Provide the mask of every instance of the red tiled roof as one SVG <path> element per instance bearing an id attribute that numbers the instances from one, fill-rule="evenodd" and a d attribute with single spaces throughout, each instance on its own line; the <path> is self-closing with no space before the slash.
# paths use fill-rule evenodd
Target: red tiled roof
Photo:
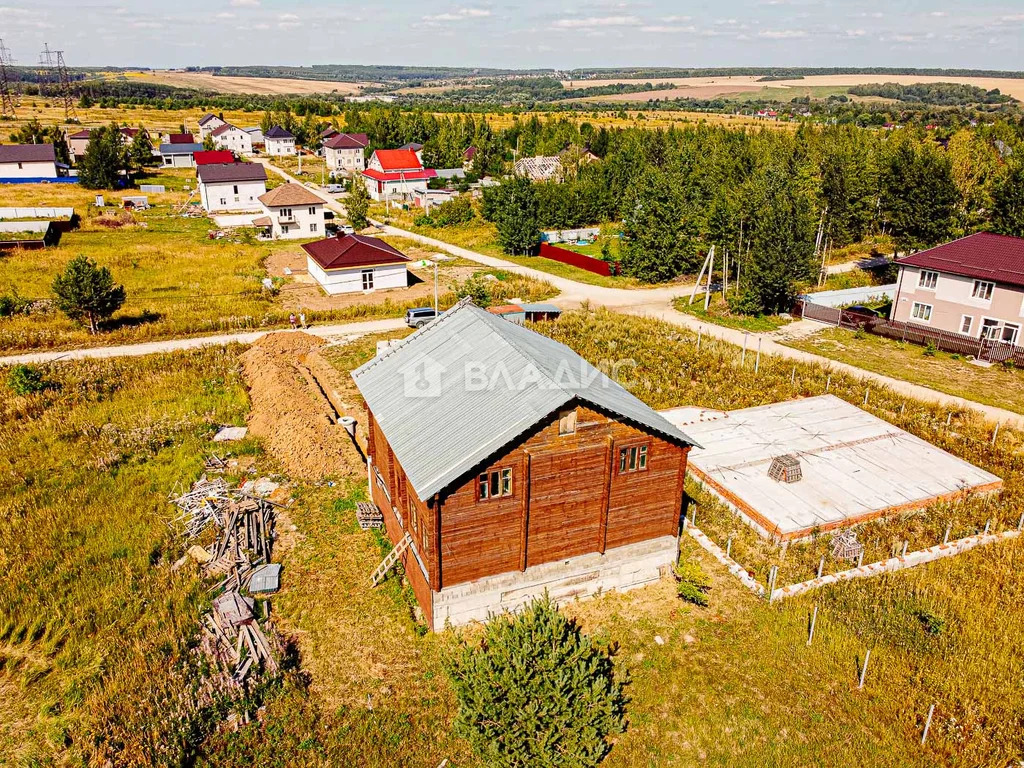
<path id="1" fill-rule="evenodd" d="M 896 264 L 934 270 L 942 272 L 1017 286 L 1024 286 L 1024 239 L 984 232 L 980 232 L 921 252 L 899 258 Z"/>
<path id="2" fill-rule="evenodd" d="M 368 169 L 362 172 L 364 176 L 379 181 L 415 181 L 424 180 L 436 177 L 437 173 L 435 169 L 422 169 L 410 171 L 383 173 L 374 169 Z"/>
<path id="3" fill-rule="evenodd" d="M 192 133 L 181 133 L 177 134 L 169 134 L 167 143 L 174 144 L 188 144 L 195 143 L 194 136 Z"/>
<path id="4" fill-rule="evenodd" d="M 120 132 L 129 138 L 134 138 L 139 132 L 139 128 L 123 127 L 119 129 Z"/>
<path id="5" fill-rule="evenodd" d="M 407 149 L 394 149 L 392 150 L 378 150 L 374 153 L 381 167 L 385 172 L 390 171 L 417 169 L 422 169 L 422 164 L 414 151 Z"/>
<path id="6" fill-rule="evenodd" d="M 326 270 L 351 268 L 408 262 L 408 258 L 399 251 L 381 240 L 360 235 L 354 234 L 325 239 L 302 245 L 303 250 L 322 268 Z"/>
<path id="7" fill-rule="evenodd" d="M 218 136 L 228 131 L 233 130 L 238 130 L 236 127 L 229 123 L 225 123 L 212 131 L 211 136 Z"/>
<path id="8" fill-rule="evenodd" d="M 355 149 L 368 147 L 368 138 L 366 134 L 336 133 L 324 142 L 324 146 L 333 149 Z"/>
<path id="9" fill-rule="evenodd" d="M 69 139 L 89 139 L 91 135 L 91 129 L 83 129 L 75 133 L 69 135 Z"/>
<path id="10" fill-rule="evenodd" d="M 477 149 L 475 146 L 471 146 L 464 151 L 464 157 L 467 161 L 471 161 L 475 156 Z"/>
<path id="11" fill-rule="evenodd" d="M 199 151 L 193 153 L 194 162 L 197 166 L 213 164 L 228 164 L 234 162 L 234 157 L 231 151 L 227 150 L 209 150 L 207 151 Z"/>

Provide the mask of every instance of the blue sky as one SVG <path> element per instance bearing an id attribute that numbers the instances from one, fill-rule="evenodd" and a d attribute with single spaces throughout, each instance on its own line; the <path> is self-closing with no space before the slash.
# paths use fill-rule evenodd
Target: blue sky
<path id="1" fill-rule="evenodd" d="M 515 67 L 646 66 L 901 66 L 1024 69 L 1024 0 L 958 2 L 947 0 L 725 0 L 702 4 L 652 0 L 564 4 L 533 0 L 509 3 L 390 0 L 384 3 L 299 0 L 0 0 L 0 34 L 18 63 L 35 63 L 44 42 L 64 50 L 69 65 L 136 65 L 167 68 L 187 65 L 348 63 Z"/>

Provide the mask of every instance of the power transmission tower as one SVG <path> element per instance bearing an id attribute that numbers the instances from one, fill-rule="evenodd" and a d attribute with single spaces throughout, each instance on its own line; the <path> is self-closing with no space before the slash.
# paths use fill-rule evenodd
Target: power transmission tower
<path id="1" fill-rule="evenodd" d="M 2 39 L 0 39 L 0 117 L 8 117 L 13 118 L 16 116 L 15 109 L 17 105 L 17 99 L 11 88 L 8 69 L 14 62 L 9 50 L 5 47 Z"/>
<path id="2" fill-rule="evenodd" d="M 48 44 L 44 44 L 44 49 L 40 58 L 40 63 L 47 71 L 48 79 L 57 87 L 56 101 L 64 107 L 66 122 L 78 122 L 71 85 L 71 80 L 64 59 L 63 51 L 50 51 Z"/>

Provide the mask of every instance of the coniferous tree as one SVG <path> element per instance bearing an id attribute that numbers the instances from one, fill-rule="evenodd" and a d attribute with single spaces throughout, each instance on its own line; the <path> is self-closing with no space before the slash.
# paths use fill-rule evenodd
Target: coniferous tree
<path id="1" fill-rule="evenodd" d="M 95 262 L 80 254 L 69 262 L 64 271 L 55 278 L 52 285 L 57 308 L 73 320 L 85 319 L 92 333 L 97 333 L 99 329 L 99 322 L 113 315 L 123 304 L 126 298 L 126 293 L 123 286 L 115 284 L 108 268 L 97 266 Z"/>
<path id="2" fill-rule="evenodd" d="M 623 202 L 623 232 L 622 265 L 625 273 L 644 282 L 659 282 L 669 280 L 687 271 L 696 271 L 700 261 L 693 218 L 680 184 L 666 171 L 651 167 L 644 171 L 630 186 Z"/>
<path id="3" fill-rule="evenodd" d="M 517 768 L 524 766 L 560 766 L 582 768 L 597 766 L 611 749 L 608 736 L 624 731 L 626 698 L 620 682 L 616 680 L 611 652 L 596 645 L 545 596 L 512 617 L 494 617 L 486 626 L 482 640 L 475 645 L 464 641 L 446 665 L 460 705 L 456 726 L 488 767 Z"/>
<path id="4" fill-rule="evenodd" d="M 140 125 L 139 129 L 128 148 L 128 153 L 131 164 L 135 169 L 140 169 L 153 162 L 153 148 L 151 139 L 145 128 Z"/>
<path id="5" fill-rule="evenodd" d="M 933 246 L 952 236 L 954 210 L 958 198 L 949 160 L 940 150 L 924 143 L 916 144 L 906 137 L 897 140 L 884 159 L 880 182 L 881 207 L 898 251 L 907 252 Z"/>
<path id="6" fill-rule="evenodd" d="M 1017 160 L 1012 162 L 1007 170 L 997 183 L 993 193 L 992 229 L 1000 234 L 1024 238 L 1024 162 Z"/>
<path id="7" fill-rule="evenodd" d="M 812 206 L 806 195 L 798 188 L 791 170 L 784 165 L 770 166 L 753 182 L 750 195 L 751 221 L 748 237 L 750 259 L 745 262 L 744 293 L 751 305 L 761 312 L 777 312 L 789 309 L 794 296 L 797 282 L 808 279 L 813 274 L 814 230 Z"/>
<path id="8" fill-rule="evenodd" d="M 108 126 L 101 126 L 92 130 L 87 148 L 79 166 L 79 183 L 87 189 L 115 189 L 121 182 L 121 172 L 127 169 L 128 157 L 122 135 L 115 123 Z"/>

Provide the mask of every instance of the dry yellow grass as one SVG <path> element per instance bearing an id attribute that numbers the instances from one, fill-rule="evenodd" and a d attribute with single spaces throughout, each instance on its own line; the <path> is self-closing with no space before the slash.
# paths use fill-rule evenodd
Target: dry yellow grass
<path id="1" fill-rule="evenodd" d="M 159 140 L 159 134 L 166 132 L 177 132 L 183 123 L 189 131 L 198 132 L 197 120 L 206 112 L 198 109 L 180 110 L 164 110 L 142 106 L 122 106 L 116 109 L 107 109 L 96 107 L 75 109 L 81 126 L 86 127 L 104 125 L 114 121 L 132 126 L 144 125 L 154 141 Z M 0 124 L 0 140 L 6 143 L 9 133 L 33 119 L 37 119 L 43 126 L 67 125 L 63 108 L 47 100 L 25 97 L 17 111 L 16 119 Z M 245 127 L 259 124 L 262 113 L 258 111 L 248 112 L 241 110 L 217 110 L 230 123 Z"/>
<path id="2" fill-rule="evenodd" d="M 989 90 L 997 88 L 1003 93 L 1024 101 L 1024 79 L 1009 78 L 902 75 L 818 75 L 768 82 L 759 82 L 759 76 L 707 77 L 687 78 L 617 78 L 586 80 L 562 81 L 565 87 L 586 88 L 622 84 L 650 83 L 654 85 L 676 85 L 676 89 L 667 88 L 642 94 L 646 98 L 673 98 L 691 95 L 695 98 L 706 98 L 729 93 L 778 90 L 784 91 L 791 88 L 850 86 L 890 82 L 905 85 L 921 83 L 958 83 L 975 86 Z M 597 98 L 604 101 L 629 101 L 629 95 L 635 100 L 639 94 L 617 94 Z M 784 93 L 764 94 L 785 99 Z"/>
<path id="3" fill-rule="evenodd" d="M 156 70 L 151 72 L 132 72 L 127 74 L 131 79 L 144 82 L 150 82 L 184 88 L 193 88 L 227 94 L 280 95 L 291 94 L 300 94 L 304 95 L 336 92 L 343 95 L 357 95 L 366 87 L 375 84 L 301 79 L 246 77 L 216 76 L 205 72 L 189 72 Z"/>

